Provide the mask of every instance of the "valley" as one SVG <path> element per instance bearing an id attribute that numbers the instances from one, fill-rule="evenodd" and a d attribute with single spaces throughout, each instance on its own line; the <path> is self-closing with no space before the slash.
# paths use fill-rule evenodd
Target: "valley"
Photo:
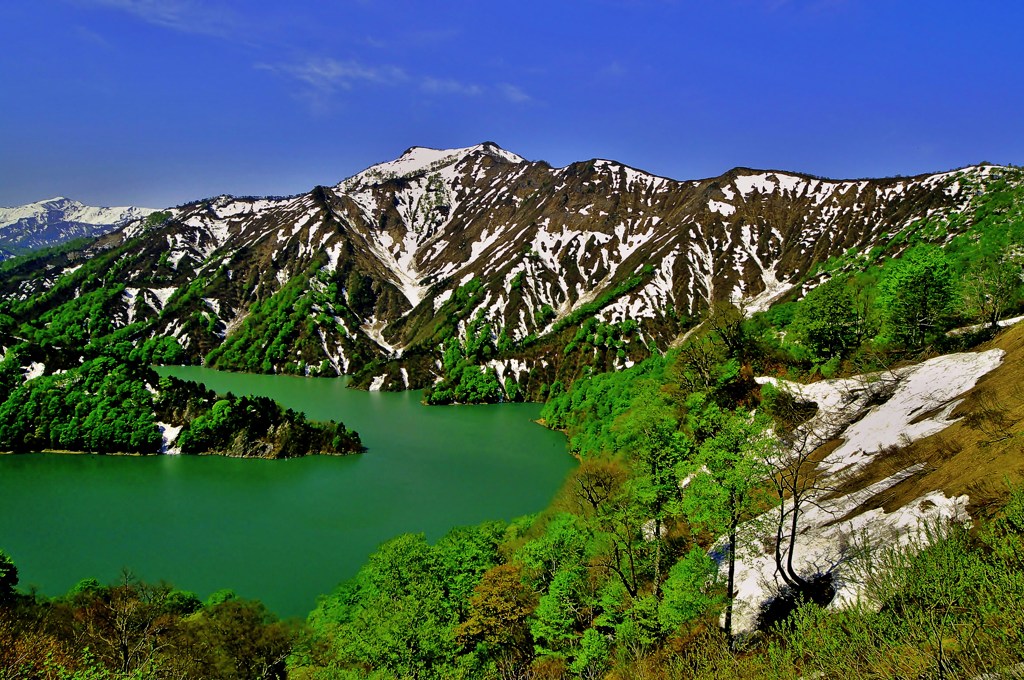
<path id="1" fill-rule="evenodd" d="M 343 418 L 357 426 L 369 451 L 359 456 L 315 456 L 289 460 L 241 460 L 219 456 L 160 455 L 139 457 L 38 454 L 0 456 L 0 529 L 4 550 L 17 558 L 23 584 L 49 595 L 62 594 L 86 576 L 114 582 L 123 566 L 145 580 L 166 579 L 205 598 L 227 587 L 246 598 L 258 598 L 281 617 L 304 617 L 319 596 L 355 573 L 379 543 L 403 532 L 421 532 L 434 541 L 453 527 L 537 512 L 548 503 L 575 462 L 564 451 L 564 437 L 534 424 L 540 406 L 522 403 L 440 410 L 421 406 L 418 392 L 387 394 L 345 389 L 338 380 L 225 373 L 194 367 L 160 369 L 161 373 L 203 382 L 218 392 L 269 397 L 320 421 Z"/>
<path id="2" fill-rule="evenodd" d="M 145 454 L 141 457 L 1 456 L 7 536 L 28 584 L 41 572 L 54 598 L 10 592 L 22 608 L 9 638 L 22 645 L 43 637 L 74 658 L 76 639 L 103 640 L 62 620 L 149 596 L 148 617 L 171 616 L 176 633 L 146 632 L 147 663 L 170 669 L 193 634 L 259 597 L 276 612 L 309 616 L 244 658 L 297 677 L 787 677 L 834 672 L 836 658 L 866 674 L 925 676 L 952 668 L 971 677 L 1018 662 L 1020 642 L 984 632 L 1014 629 L 1024 612 L 994 603 L 1022 601 L 1020 561 L 1023 400 L 1019 391 L 1022 327 L 1006 320 L 1024 313 L 1024 170 L 987 164 L 922 176 L 845 181 L 739 168 L 708 180 L 674 181 L 600 159 L 553 168 L 486 143 L 449 151 L 418 147 L 332 186 L 289 197 L 214 197 L 155 212 L 86 243 L 73 242 L 11 259 L 0 279 L 0 449 L 26 453 L 49 449 Z M 74 586 L 75 562 L 55 564 L 49 536 L 82 537 L 107 585 Z M 139 567 L 145 579 L 173 577 L 182 592 L 112 575 L 109 555 Z M 264 636 L 283 625 L 268 611 L 246 630 Z M 113 647 L 96 663 L 80 657 L 67 668 L 112 667 Z M 210 655 L 240 663 L 242 653 L 220 644 Z M 217 595 L 223 573 L 243 599 Z M 183 564 L 186 543 L 208 558 Z"/>

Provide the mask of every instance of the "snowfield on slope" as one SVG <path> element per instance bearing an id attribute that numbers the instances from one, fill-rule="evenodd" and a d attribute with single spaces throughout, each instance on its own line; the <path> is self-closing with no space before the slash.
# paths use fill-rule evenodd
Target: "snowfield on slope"
<path id="1" fill-rule="evenodd" d="M 983 352 L 946 355 L 894 371 L 846 379 L 825 380 L 806 385 L 770 378 L 757 378 L 760 384 L 770 383 L 789 389 L 798 399 L 818 403 L 818 413 L 801 427 L 813 448 L 836 437 L 844 441 L 819 464 L 825 475 L 819 487 L 837 487 L 890 446 L 905 445 L 937 433 L 957 421 L 948 419 L 963 394 L 1001 363 L 1005 353 L 996 349 Z M 793 563 L 798 573 L 809 575 L 835 569 L 837 594 L 832 607 L 842 607 L 857 601 L 862 587 L 851 578 L 843 579 L 851 547 L 862 543 L 904 545 L 918 541 L 925 525 L 936 522 L 967 521 L 967 496 L 950 498 L 935 490 L 887 514 L 879 507 L 848 516 L 865 502 L 918 472 L 921 465 L 913 465 L 869 486 L 843 496 L 829 498 L 825 491 L 813 492 L 801 513 Z M 756 529 L 778 517 L 776 509 L 746 525 L 748 551 L 742 549 L 737 559 L 734 628 L 737 632 L 751 631 L 755 625 L 759 606 L 783 584 L 773 557 L 771 541 L 763 538 L 765 531 Z M 883 398 L 885 403 L 869 405 Z M 726 566 L 721 564 L 723 579 Z"/>

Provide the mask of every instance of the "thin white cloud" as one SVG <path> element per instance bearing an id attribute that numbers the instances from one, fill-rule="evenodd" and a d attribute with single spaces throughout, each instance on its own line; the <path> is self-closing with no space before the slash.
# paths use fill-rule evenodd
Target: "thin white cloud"
<path id="1" fill-rule="evenodd" d="M 279 64 L 255 64 L 256 68 L 291 77 L 316 90 L 323 92 L 329 92 L 339 89 L 350 90 L 358 82 L 386 85 L 393 85 L 406 81 L 408 77 L 402 69 L 391 65 L 369 66 L 354 60 L 343 61 L 330 58 L 311 58 L 302 62 Z"/>
<path id="2" fill-rule="evenodd" d="M 404 89 L 434 96 L 477 97 L 490 94 L 516 104 L 532 102 L 532 98 L 520 87 L 506 83 L 489 86 L 459 80 L 455 78 L 411 74 L 396 65 L 372 65 L 354 59 L 340 60 L 328 57 L 312 57 L 299 61 L 275 63 L 256 63 L 254 67 L 297 82 L 302 89 L 295 95 L 307 102 L 316 114 L 330 110 L 332 95 L 353 90 L 360 86 L 373 86 Z"/>
<path id="3" fill-rule="evenodd" d="M 377 49 L 385 49 L 390 47 L 390 44 L 386 41 L 376 37 L 368 35 L 363 38 L 361 42 L 369 47 Z"/>
<path id="4" fill-rule="evenodd" d="M 484 92 L 484 88 L 478 85 L 469 83 L 465 83 L 452 79 L 442 79 L 431 77 L 424 77 L 420 83 L 420 89 L 427 93 L 436 94 L 448 94 L 468 96 L 479 96 Z"/>
<path id="5" fill-rule="evenodd" d="M 533 101 L 533 98 L 518 86 L 506 83 L 502 83 L 497 86 L 498 92 L 508 101 L 517 104 L 523 104 Z"/>
<path id="6" fill-rule="evenodd" d="M 240 21 L 238 15 L 222 5 L 212 2 L 198 2 L 194 0 L 79 0 L 79 4 L 123 11 L 147 23 L 184 33 L 207 35 L 219 37 L 230 37 L 238 33 Z"/>
<path id="7" fill-rule="evenodd" d="M 75 32 L 82 41 L 97 47 L 107 50 L 113 49 L 113 45 L 99 33 L 83 26 L 75 26 Z"/>
<path id="8" fill-rule="evenodd" d="M 625 66 L 617 60 L 614 60 L 599 72 L 604 76 L 611 78 L 619 78 L 624 76 L 627 74 L 627 70 Z"/>

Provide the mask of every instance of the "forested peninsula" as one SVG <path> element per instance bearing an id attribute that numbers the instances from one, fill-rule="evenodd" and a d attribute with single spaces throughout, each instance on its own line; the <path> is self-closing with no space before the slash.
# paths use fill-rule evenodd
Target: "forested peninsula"
<path id="1" fill-rule="evenodd" d="M 0 451 L 25 452 L 48 450 L 112 454 L 209 453 L 236 456 L 274 458 L 319 454 L 345 454 L 363 450 L 358 434 L 337 422 L 317 423 L 264 397 L 218 395 L 195 384 L 169 377 L 161 378 L 151 367 L 156 364 L 176 364 L 185 358 L 179 341 L 172 337 L 151 337 L 151 320 L 115 327 L 110 304 L 124 295 L 124 286 L 110 281 L 117 269 L 118 250 L 98 252 L 44 293 L 24 300 L 10 295 L 0 299 L 0 344 L 6 348 L 0 366 Z M 4 284 L 9 288 L 47 275 L 57 263 L 79 255 L 74 244 L 8 260 L 3 263 Z M 83 292 L 72 291 L 72 284 L 80 285 Z"/>

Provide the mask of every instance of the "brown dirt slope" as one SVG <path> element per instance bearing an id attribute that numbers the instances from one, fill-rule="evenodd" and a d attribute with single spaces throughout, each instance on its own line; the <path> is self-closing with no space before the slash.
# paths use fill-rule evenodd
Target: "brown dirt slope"
<path id="1" fill-rule="evenodd" d="M 878 507 L 890 512 L 934 490 L 941 490 L 949 497 L 969 495 L 969 511 L 972 517 L 984 516 L 1007 495 L 1007 481 L 1020 484 L 1024 477 L 1024 322 L 1004 331 L 991 341 L 980 347 L 979 351 L 998 348 L 1007 352 L 1000 366 L 982 378 L 975 387 L 968 391 L 952 414 L 957 421 L 942 431 L 904 447 L 895 447 L 881 455 L 853 481 L 845 491 L 861 488 L 917 463 L 925 464 L 921 471 L 866 502 L 849 516 Z"/>

